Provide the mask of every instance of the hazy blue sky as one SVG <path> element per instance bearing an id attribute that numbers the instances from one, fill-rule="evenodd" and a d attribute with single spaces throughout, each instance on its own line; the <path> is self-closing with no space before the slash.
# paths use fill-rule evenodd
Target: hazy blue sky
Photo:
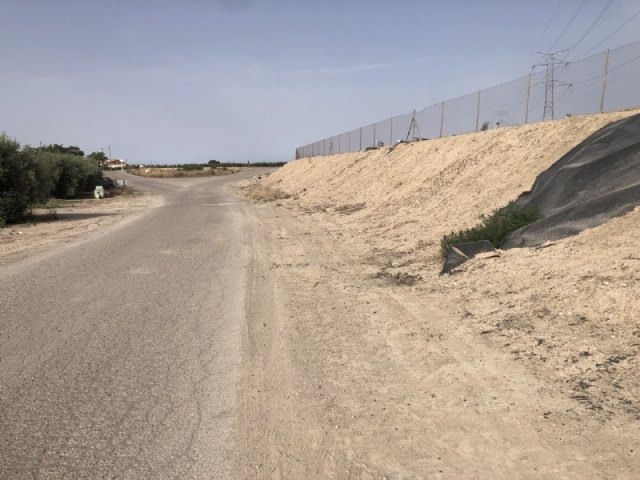
<path id="1" fill-rule="evenodd" d="M 25 144 L 54 143 L 78 145 L 88 153 L 111 144 L 113 156 L 135 163 L 190 163 L 216 159 L 224 161 L 267 161 L 292 159 L 296 147 L 350 129 L 525 75 L 539 59 L 534 52 L 575 46 L 570 56 L 576 59 L 597 45 L 593 53 L 640 39 L 640 0 L 473 0 L 469 1 L 287 0 L 0 0 L 0 129 Z M 588 28 L 602 11 L 601 19 L 587 32 Z M 598 45 L 631 18 L 625 27 Z"/>

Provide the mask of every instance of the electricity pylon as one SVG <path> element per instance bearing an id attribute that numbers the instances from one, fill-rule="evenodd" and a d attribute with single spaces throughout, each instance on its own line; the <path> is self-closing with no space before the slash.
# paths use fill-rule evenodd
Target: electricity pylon
<path id="1" fill-rule="evenodd" d="M 537 52 L 545 58 L 543 63 L 534 65 L 534 68 L 538 66 L 545 66 L 545 79 L 544 83 L 545 87 L 545 96 L 543 116 L 543 121 L 549 118 L 553 120 L 555 117 L 554 107 L 555 93 L 555 87 L 569 85 L 569 83 L 559 81 L 555 79 L 555 72 L 556 66 L 565 64 L 565 61 L 558 60 L 557 56 L 566 50 L 551 53 Z"/>

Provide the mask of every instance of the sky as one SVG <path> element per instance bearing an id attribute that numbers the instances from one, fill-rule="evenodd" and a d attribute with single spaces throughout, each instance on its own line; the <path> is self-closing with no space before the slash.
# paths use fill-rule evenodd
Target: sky
<path id="1" fill-rule="evenodd" d="M 568 61 L 640 40 L 640 1 L 636 0 L 296 0 L 0 0 L 0 129 L 24 145 L 59 144 L 80 146 L 86 153 L 111 149 L 111 155 L 134 164 L 205 163 L 210 160 L 237 162 L 286 161 L 293 159 L 296 147 L 336 134 L 524 76 L 542 59 L 536 52 L 566 50 Z"/>

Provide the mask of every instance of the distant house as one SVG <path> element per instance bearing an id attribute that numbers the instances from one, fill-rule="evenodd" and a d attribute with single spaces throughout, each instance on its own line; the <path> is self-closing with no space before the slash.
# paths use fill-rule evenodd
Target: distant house
<path id="1" fill-rule="evenodd" d="M 123 169 L 125 168 L 127 164 L 125 160 L 119 159 L 109 159 L 111 160 L 106 160 L 104 163 L 104 168 L 107 169 Z"/>

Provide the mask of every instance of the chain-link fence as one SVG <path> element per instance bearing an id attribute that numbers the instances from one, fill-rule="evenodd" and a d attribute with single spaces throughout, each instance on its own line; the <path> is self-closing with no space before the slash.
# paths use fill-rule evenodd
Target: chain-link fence
<path id="1" fill-rule="evenodd" d="M 397 116 L 321 140 L 296 149 L 296 158 L 300 158 L 358 151 L 371 147 L 393 144 L 400 140 L 428 139 L 504 126 L 511 126 L 542 121 L 572 115 L 614 111 L 626 108 L 640 107 L 640 41 L 572 62 L 564 62 L 552 58 L 545 70 L 533 73 L 519 79 L 457 98 L 445 101 L 408 114 Z"/>

